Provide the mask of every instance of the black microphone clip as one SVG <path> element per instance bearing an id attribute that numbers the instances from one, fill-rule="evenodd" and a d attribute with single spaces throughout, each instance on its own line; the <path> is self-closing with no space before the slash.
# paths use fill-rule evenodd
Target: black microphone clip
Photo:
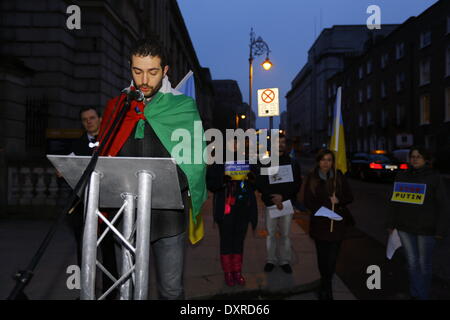
<path id="1" fill-rule="evenodd" d="M 127 96 L 128 101 L 132 101 L 135 100 L 139 102 L 142 102 L 144 99 L 144 94 L 139 90 L 132 87 L 129 87 L 122 90 L 122 93 L 125 93 Z"/>

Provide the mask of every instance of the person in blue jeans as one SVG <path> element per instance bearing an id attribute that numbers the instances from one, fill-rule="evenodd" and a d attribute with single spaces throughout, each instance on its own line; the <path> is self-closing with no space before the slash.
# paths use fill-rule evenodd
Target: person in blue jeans
<path id="1" fill-rule="evenodd" d="M 450 210 L 443 180 L 437 172 L 430 167 L 431 155 L 427 150 L 421 147 L 412 147 L 409 154 L 410 160 L 410 165 L 408 169 L 397 174 L 392 194 L 390 210 L 387 223 L 389 232 L 397 229 L 406 254 L 409 278 L 410 294 L 412 299 L 429 300 L 432 275 L 432 257 L 436 240 L 441 240 L 446 236 L 450 226 Z"/>

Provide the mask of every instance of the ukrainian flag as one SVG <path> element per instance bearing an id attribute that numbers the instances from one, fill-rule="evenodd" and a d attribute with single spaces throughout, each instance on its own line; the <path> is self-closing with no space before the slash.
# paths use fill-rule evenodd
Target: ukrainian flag
<path id="1" fill-rule="evenodd" d="M 340 169 L 344 175 L 347 171 L 347 164 L 345 143 L 344 130 L 341 109 L 341 95 L 342 87 L 338 87 L 337 94 L 335 104 L 334 112 L 333 127 L 331 139 L 329 145 L 330 150 L 334 151 L 336 160 L 335 166 L 336 170 Z"/>
<path id="2" fill-rule="evenodd" d="M 204 234 L 204 225 L 201 212 L 194 214 L 192 206 L 189 211 L 189 239 L 192 244 L 199 242 L 203 238 Z M 180 82 L 175 89 L 181 92 L 185 95 L 195 100 L 196 99 L 195 88 L 195 81 L 193 72 L 190 70 L 186 75 Z"/>

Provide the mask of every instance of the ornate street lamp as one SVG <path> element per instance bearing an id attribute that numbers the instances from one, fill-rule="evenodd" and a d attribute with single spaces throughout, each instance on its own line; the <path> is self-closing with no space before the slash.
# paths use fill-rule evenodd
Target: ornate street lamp
<path id="1" fill-rule="evenodd" d="M 260 37 L 255 40 L 256 35 L 251 27 L 250 40 L 250 45 L 249 68 L 249 105 L 251 111 L 252 103 L 253 81 L 253 63 L 254 57 L 262 55 L 266 52 L 266 57 L 265 61 L 261 64 L 265 70 L 269 70 L 273 65 L 269 58 L 270 49 L 266 42 Z"/>

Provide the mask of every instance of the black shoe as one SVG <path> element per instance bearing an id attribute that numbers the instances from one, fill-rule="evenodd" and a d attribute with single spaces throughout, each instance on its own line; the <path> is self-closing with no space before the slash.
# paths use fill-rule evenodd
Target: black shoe
<path id="1" fill-rule="evenodd" d="M 290 274 L 292 273 L 292 269 L 290 265 L 288 264 L 283 264 L 285 265 L 281 265 L 282 270 L 286 273 Z"/>
<path id="2" fill-rule="evenodd" d="M 264 267 L 264 271 L 266 272 L 270 272 L 274 269 L 275 265 L 271 263 L 266 263 Z"/>

